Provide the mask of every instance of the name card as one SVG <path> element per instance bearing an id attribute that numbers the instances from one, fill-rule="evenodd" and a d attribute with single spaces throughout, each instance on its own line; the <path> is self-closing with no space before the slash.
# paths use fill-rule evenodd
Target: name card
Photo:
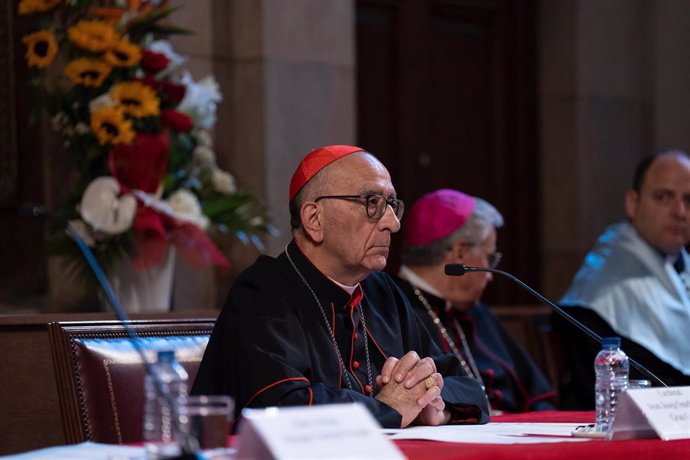
<path id="1" fill-rule="evenodd" d="M 380 426 L 366 408 L 359 404 L 335 404 L 303 407 L 270 408 L 264 409 L 243 409 L 240 428 L 237 459 L 263 458 L 284 460 L 291 459 L 365 459 L 376 458 L 396 460 L 405 458 L 395 445 L 381 433 Z"/>
<path id="2" fill-rule="evenodd" d="M 615 418 L 607 437 L 611 439 L 625 439 L 658 437 L 664 440 L 686 439 L 690 438 L 690 386 L 682 387 L 656 388 L 635 389 L 624 392 L 619 396 L 618 405 Z"/>

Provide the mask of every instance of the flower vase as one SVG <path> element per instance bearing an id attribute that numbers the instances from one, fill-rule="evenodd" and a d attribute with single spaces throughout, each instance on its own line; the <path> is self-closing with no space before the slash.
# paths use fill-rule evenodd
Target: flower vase
<path id="1" fill-rule="evenodd" d="M 176 256 L 174 248 L 170 248 L 164 259 L 160 264 L 142 269 L 132 267 L 132 260 L 126 255 L 116 262 L 108 274 L 114 292 L 124 310 L 131 312 L 147 312 L 151 311 L 162 312 L 170 311 L 172 289 L 173 285 L 175 261 Z"/>

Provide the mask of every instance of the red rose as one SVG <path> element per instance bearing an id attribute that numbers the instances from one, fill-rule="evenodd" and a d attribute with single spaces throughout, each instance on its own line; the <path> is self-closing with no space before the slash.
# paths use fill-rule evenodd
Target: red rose
<path id="1" fill-rule="evenodd" d="M 169 150 L 169 142 L 167 130 L 157 134 L 139 132 L 133 143 L 128 145 L 124 144 L 117 145 L 110 150 L 108 158 L 110 172 L 125 189 L 138 189 L 148 193 L 155 193 L 165 177 L 168 164 Z"/>
<path id="2" fill-rule="evenodd" d="M 161 86 L 161 82 L 153 77 L 148 75 L 135 79 L 138 81 L 149 87 L 155 91 L 158 92 L 158 91 Z"/>
<path id="3" fill-rule="evenodd" d="M 175 110 L 164 110 L 161 114 L 161 118 L 164 123 L 169 126 L 173 129 L 179 132 L 187 132 L 191 130 L 193 126 L 192 119 L 187 115 L 182 113 Z"/>
<path id="4" fill-rule="evenodd" d="M 186 90 L 186 86 L 169 82 L 163 82 L 163 89 L 167 99 L 168 104 L 173 107 L 178 105 L 184 97 Z"/>
<path id="5" fill-rule="evenodd" d="M 160 265 L 166 258 L 170 244 L 168 233 L 171 229 L 167 228 L 165 216 L 150 208 L 143 206 L 139 206 L 137 210 L 137 216 L 134 223 L 133 228 L 135 236 L 135 252 L 132 262 L 132 267 L 136 270 L 145 270 Z"/>
<path id="6" fill-rule="evenodd" d="M 141 66 L 144 71 L 148 74 L 154 74 L 159 72 L 164 69 L 168 66 L 170 61 L 165 54 L 152 51 L 148 50 L 144 50 L 142 55 L 141 62 Z"/>

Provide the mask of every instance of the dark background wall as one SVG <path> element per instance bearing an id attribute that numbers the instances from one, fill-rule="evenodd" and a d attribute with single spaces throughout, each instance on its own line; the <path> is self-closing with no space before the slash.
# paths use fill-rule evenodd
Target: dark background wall
<path id="1" fill-rule="evenodd" d="M 683 0 L 430 0 L 426 1 L 356 0 L 174 0 L 182 7 L 173 18 L 199 33 L 176 41 L 177 50 L 187 55 L 195 77 L 213 72 L 224 90 L 215 137 L 219 165 L 232 171 L 241 185 L 262 197 L 282 235 L 268 240 L 270 254 L 279 253 L 289 239 L 286 193 L 289 176 L 302 155 L 314 147 L 331 143 L 359 143 L 381 157 L 391 171 L 400 194 L 409 204 L 423 192 L 440 187 L 455 187 L 492 201 L 506 217 L 506 228 L 499 233 L 499 247 L 506 254 L 504 266 L 555 298 L 563 292 L 584 254 L 605 225 L 622 217 L 622 199 L 635 163 L 647 150 L 665 145 L 690 149 L 690 103 L 689 3 Z M 42 246 L 43 224 L 15 218 L 5 211 L 27 201 L 59 205 L 70 176 L 58 142 L 41 123 L 27 127 L 33 102 L 25 89 L 21 22 L 15 17 L 13 0 L 0 0 L 0 182 L 0 311 L 68 309 L 80 302 L 77 288 L 63 277 L 60 262 L 47 258 Z M 216 279 L 214 272 L 202 272 L 177 293 L 181 308 L 216 306 L 228 290 L 229 279 Z M 524 296 L 497 280 L 486 295 L 499 303 L 525 303 Z M 257 254 L 236 244 L 231 248 L 234 274 L 252 261 Z"/>
<path id="2" fill-rule="evenodd" d="M 409 204 L 426 192 L 443 187 L 453 188 L 484 198 L 501 210 L 508 225 L 499 235 L 499 247 L 504 256 L 503 268 L 522 273 L 530 285 L 539 283 L 539 235 L 533 225 L 540 219 L 539 168 L 536 132 L 536 10 L 534 2 L 513 0 L 484 2 L 407 2 L 364 0 L 357 2 L 357 123 L 359 143 L 377 154 L 390 169 L 399 195 Z M 507 281 L 497 279 L 485 299 L 492 303 L 524 303 L 532 301 Z M 389 269 L 396 270 L 402 237 L 397 235 Z"/>

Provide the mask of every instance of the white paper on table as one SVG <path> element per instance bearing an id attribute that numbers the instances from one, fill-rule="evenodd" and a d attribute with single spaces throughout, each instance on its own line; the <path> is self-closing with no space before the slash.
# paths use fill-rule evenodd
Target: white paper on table
<path id="1" fill-rule="evenodd" d="M 145 459 L 145 447 L 140 447 L 87 442 L 79 444 L 51 447 L 14 455 L 6 456 L 0 456 L 1 459 L 8 460 L 107 460 L 134 460 Z"/>
<path id="2" fill-rule="evenodd" d="M 243 420 L 239 432 L 238 458 L 313 459 L 366 459 L 370 458 L 400 460 L 406 458 L 390 439 L 382 435 L 379 424 L 364 405 L 358 403 L 257 409 L 243 409 L 242 414 Z"/>
<path id="3" fill-rule="evenodd" d="M 404 429 L 384 430 L 382 431 L 390 435 L 390 439 L 399 440 L 405 439 L 416 440 L 428 440 L 446 442 L 485 444 L 521 444 L 542 443 L 575 442 L 589 441 L 589 439 L 572 437 L 571 433 L 581 424 L 575 423 L 489 423 L 482 425 L 454 425 L 414 427 Z"/>
<path id="4" fill-rule="evenodd" d="M 660 438 L 664 440 L 690 439 L 690 385 L 681 387 L 631 389 L 624 392 L 620 395 L 616 411 L 616 416 L 607 437 L 613 439 Z"/>

